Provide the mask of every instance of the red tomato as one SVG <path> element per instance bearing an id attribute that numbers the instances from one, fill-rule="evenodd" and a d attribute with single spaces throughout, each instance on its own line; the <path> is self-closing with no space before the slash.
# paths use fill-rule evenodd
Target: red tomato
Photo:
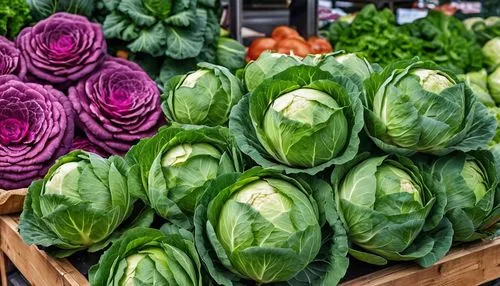
<path id="1" fill-rule="evenodd" d="M 305 43 L 306 41 L 302 36 L 298 35 L 294 35 L 290 36 L 284 39 L 297 39 Z"/>
<path id="2" fill-rule="evenodd" d="M 320 54 L 329 53 L 333 51 L 333 49 L 329 42 L 326 39 L 318 37 L 312 36 L 314 37 L 310 37 L 307 41 L 307 43 L 309 46 L 312 54 Z"/>
<path id="3" fill-rule="evenodd" d="M 279 41 L 286 38 L 293 37 L 300 37 L 299 33 L 294 29 L 287 26 L 279 26 L 275 28 L 274 29 L 272 33 L 272 38 L 276 40 L 277 41 Z"/>
<path id="4" fill-rule="evenodd" d="M 254 40 L 253 40 L 247 51 L 247 61 L 255 60 L 259 57 L 261 53 L 268 50 L 273 51 L 276 44 L 276 41 L 272 38 L 258 38 Z"/>
<path id="5" fill-rule="evenodd" d="M 278 53 L 289 54 L 293 53 L 295 55 L 302 57 L 304 57 L 310 54 L 310 49 L 308 45 L 304 42 L 299 39 L 293 38 L 289 39 L 284 39 L 280 41 L 276 44 L 275 49 Z"/>

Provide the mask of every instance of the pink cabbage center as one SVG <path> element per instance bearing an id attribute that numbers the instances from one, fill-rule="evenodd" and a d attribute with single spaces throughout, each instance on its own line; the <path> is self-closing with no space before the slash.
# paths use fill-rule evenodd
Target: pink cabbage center
<path id="1" fill-rule="evenodd" d="M 51 40 L 50 45 L 50 49 L 54 52 L 60 54 L 66 54 L 70 51 L 75 47 L 75 40 L 71 35 L 63 34 L 55 37 Z"/>
<path id="2" fill-rule="evenodd" d="M 11 143 L 17 143 L 21 141 L 26 135 L 28 131 L 28 127 L 29 127 L 28 123 L 15 118 L 8 118 L 0 121 L 0 142 L 4 145 L 8 145 Z"/>
<path id="3" fill-rule="evenodd" d="M 113 105 L 118 111 L 127 110 L 131 108 L 133 104 L 133 99 L 129 92 L 124 89 L 116 89 L 118 90 L 113 90 L 109 99 L 109 104 Z"/>

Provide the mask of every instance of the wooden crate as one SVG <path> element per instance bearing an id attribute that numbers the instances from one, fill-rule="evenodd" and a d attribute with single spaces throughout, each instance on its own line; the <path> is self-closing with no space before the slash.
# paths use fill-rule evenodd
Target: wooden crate
<path id="1" fill-rule="evenodd" d="M 435 265 L 427 269 L 423 269 L 411 263 L 392 266 L 342 283 L 343 286 L 377 286 L 382 285 L 401 286 L 422 286 L 426 285 L 453 286 L 467 286 L 478 285 L 495 279 L 500 278 L 500 238 L 492 241 L 484 241 L 453 249 L 449 254 Z M 17 231 L 18 223 L 18 218 L 14 216 L 0 216 L 0 269 L 1 285 L 6 285 L 5 264 L 5 258 L 9 258 L 30 283 L 35 286 L 49 286 L 60 285 L 75 286 L 80 285 L 85 286 L 90 285 L 85 277 L 68 261 L 64 259 L 53 259 L 36 247 L 24 244 Z"/>
<path id="2" fill-rule="evenodd" d="M 467 245 L 453 249 L 450 253 L 430 268 L 423 269 L 413 264 L 396 265 L 349 281 L 341 285 L 345 286 L 379 286 L 384 285 L 399 286 L 429 285 L 450 286 L 466 286 L 479 285 L 500 278 L 500 238 L 490 241 L 485 241 Z"/>
<path id="3" fill-rule="evenodd" d="M 73 267 L 73 265 L 64 259 L 54 259 L 50 257 L 44 252 L 40 250 L 35 246 L 29 246 L 24 243 L 18 233 L 18 218 L 11 216 L 0 216 L 0 269 L 1 285 L 7 285 L 7 280 L 5 266 L 7 257 L 23 275 L 30 284 L 34 286 L 57 286 L 62 285 L 69 286 L 90 285 L 85 277 Z"/>

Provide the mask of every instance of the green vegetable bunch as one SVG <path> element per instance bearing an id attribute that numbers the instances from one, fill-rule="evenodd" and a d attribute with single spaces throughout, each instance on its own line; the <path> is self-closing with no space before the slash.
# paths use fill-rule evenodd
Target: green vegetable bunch
<path id="1" fill-rule="evenodd" d="M 112 234 L 132 212 L 134 199 L 130 194 L 135 192 L 136 183 L 128 175 L 128 167 L 123 159 L 113 156 L 108 159 L 101 158 L 97 155 L 78 150 L 69 153 L 58 159 L 48 172 L 44 179 L 33 182 L 29 188 L 19 226 L 20 233 L 24 241 L 29 244 L 35 244 L 46 247 L 56 247 L 53 251 L 58 258 L 70 255 L 79 250 L 87 249 L 92 252 L 104 248 L 114 236 Z M 149 225 L 153 219 L 150 213 L 144 211 L 130 226 Z"/>
<path id="2" fill-rule="evenodd" d="M 365 58 L 370 62 L 379 64 L 385 66 L 397 60 L 408 59 L 421 54 L 423 41 L 412 37 L 408 34 L 401 31 L 396 25 L 395 15 L 388 8 L 378 12 L 374 5 L 368 5 L 358 13 L 352 23 L 340 22 L 336 22 L 331 25 L 329 29 L 328 36 L 330 42 L 334 45 L 336 50 L 344 50 L 351 53 L 355 53 Z"/>
<path id="3" fill-rule="evenodd" d="M 371 77 L 365 84 L 367 90 L 365 106 L 365 129 L 376 145 L 387 153 L 395 153 L 403 155 L 412 155 L 418 152 L 440 155 L 444 155 L 456 150 L 467 151 L 486 147 L 496 131 L 496 121 L 488 112 L 484 105 L 479 102 L 471 90 L 463 83 L 459 83 L 453 74 L 442 69 L 430 62 L 425 62 L 416 58 L 412 60 L 397 62 L 385 68 L 384 71 Z"/>
<path id="4" fill-rule="evenodd" d="M 27 25 L 31 22 L 30 10 L 25 0 L 0 0 L 0 36 L 4 36 L 10 39 L 14 39 L 23 27 Z"/>
<path id="5" fill-rule="evenodd" d="M 143 52 L 155 56 L 167 56 L 176 60 L 198 57 L 205 45 L 213 43 L 219 34 L 217 1 L 213 0 L 198 1 L 194 0 L 177 1 L 165 0 L 115 0 L 113 1 L 102 1 L 110 13 L 106 17 L 103 24 L 104 35 L 108 38 L 115 38 L 127 42 L 127 47 L 133 52 Z"/>
<path id="6" fill-rule="evenodd" d="M 287 285 L 336 285 L 345 273 L 347 266 L 347 242 L 345 234 L 335 210 L 331 188 L 326 182 L 308 177 L 287 177 L 277 172 L 256 167 L 241 174 L 226 174 L 213 181 L 200 200 L 195 213 L 195 235 L 197 249 L 206 268 L 217 283 L 221 285 L 247 285 L 251 283 L 264 284 L 284 281 Z"/>
<path id="7" fill-rule="evenodd" d="M 155 210 L 157 214 L 175 224 L 188 229 L 192 227 L 192 216 L 195 206 L 207 185 L 218 176 L 223 174 L 242 171 L 242 158 L 228 129 L 221 127 L 167 127 L 159 130 L 158 134 L 150 138 L 142 140 L 127 153 L 126 157 L 132 166 L 131 176 L 140 186 L 140 190 L 136 195 Z"/>
<path id="8" fill-rule="evenodd" d="M 199 286 L 203 285 L 200 269 L 200 261 L 194 245 L 194 239 L 190 232 L 171 225 L 165 225 L 159 230 L 141 227 L 126 231 L 120 239 L 113 243 L 112 247 L 102 255 L 99 262 L 90 269 L 89 276 L 91 285 L 97 286 L 116 285 L 122 286 L 129 285 L 168 285 Z"/>
<path id="9" fill-rule="evenodd" d="M 349 252 L 352 256 L 359 260 L 378 265 L 385 265 L 388 260 L 399 261 L 407 261 L 414 260 L 423 267 L 430 266 L 446 254 L 451 246 L 453 233 L 452 227 L 449 221 L 443 217 L 446 204 L 446 195 L 444 191 L 431 176 L 424 173 L 410 160 L 404 157 L 390 157 L 386 156 L 370 157 L 366 154 L 362 154 L 347 164 L 335 168 L 331 177 L 331 181 L 334 187 L 336 205 L 347 232 L 351 244 Z"/>
<path id="10" fill-rule="evenodd" d="M 456 152 L 438 159 L 426 170 L 432 170 L 432 174 L 437 178 L 439 183 L 444 187 L 447 194 L 446 215 L 453 225 L 454 233 L 454 240 L 463 242 L 476 240 L 484 238 L 494 233 L 498 227 L 494 225 L 500 220 L 500 189 L 498 185 L 500 173 L 495 165 L 495 159 L 489 151 L 484 150 L 467 153 Z"/>
<path id="11" fill-rule="evenodd" d="M 462 22 L 455 17 L 446 15 L 442 12 L 430 10 L 427 17 L 417 20 L 402 27 L 403 31 L 411 36 L 415 39 L 419 39 L 422 43 L 420 57 L 426 60 L 432 60 L 437 64 L 456 73 L 461 73 L 481 69 L 483 64 L 483 57 L 479 51 L 481 47 L 476 41 L 475 34 L 468 30 Z"/>
<path id="12" fill-rule="evenodd" d="M 388 9 L 377 11 L 374 5 L 368 5 L 358 13 L 352 23 L 338 21 L 329 26 L 327 34 L 330 41 L 337 50 L 344 50 L 350 53 L 355 53 L 365 58 L 372 63 L 377 63 L 384 67 L 398 60 L 410 59 L 416 56 L 426 60 L 431 60 L 457 73 L 464 73 L 482 68 L 482 54 L 477 52 L 481 47 L 475 42 L 475 36 L 457 19 L 436 11 L 430 11 L 428 16 L 403 26 L 398 26 L 393 13 Z"/>
<path id="13" fill-rule="evenodd" d="M 199 69 L 182 76 L 173 77 L 168 83 L 165 88 L 163 97 L 162 108 L 169 121 L 186 124 L 214 126 L 225 125 L 228 121 L 231 108 L 240 100 L 243 94 L 240 82 L 227 68 L 206 63 L 198 64 Z"/>

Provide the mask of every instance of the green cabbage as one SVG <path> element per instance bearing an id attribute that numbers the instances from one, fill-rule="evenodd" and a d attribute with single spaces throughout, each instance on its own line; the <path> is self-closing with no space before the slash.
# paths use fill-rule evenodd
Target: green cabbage
<path id="1" fill-rule="evenodd" d="M 240 100 L 243 94 L 240 82 L 227 68 L 206 63 L 198 64 L 199 69 L 182 76 L 172 78 L 165 87 L 163 98 L 162 108 L 168 119 L 171 121 L 183 124 L 203 125 L 212 126 L 225 125 L 228 121 L 231 108 Z"/>
<path id="2" fill-rule="evenodd" d="M 58 257 L 64 257 L 80 250 L 87 249 L 92 252 L 102 249 L 129 227 L 140 226 L 149 226 L 153 218 L 152 212 L 146 211 L 139 213 L 129 225 L 117 230 L 132 212 L 134 200 L 133 195 L 137 184 L 132 177 L 127 177 L 129 169 L 122 158 L 113 156 L 108 159 L 101 158 L 97 155 L 77 150 L 70 153 L 58 159 L 48 172 L 44 179 L 33 182 L 29 188 L 19 226 L 20 235 L 26 243 L 49 247 L 51 252 Z"/>
<path id="3" fill-rule="evenodd" d="M 457 152 L 438 159 L 428 168 L 439 181 L 440 185 L 444 186 L 447 196 L 446 215 L 453 225 L 454 233 L 454 240 L 465 242 L 481 239 L 493 234 L 495 231 L 495 223 L 500 215 L 500 202 L 494 198 L 499 195 L 500 189 L 498 185 L 499 180 L 494 157 L 489 151 L 482 150 L 466 153 Z"/>
<path id="4" fill-rule="evenodd" d="M 333 164 L 342 164 L 353 158 L 359 147 L 359 133 L 362 127 L 362 105 L 359 97 L 361 93 L 356 82 L 345 76 L 333 75 L 318 68 L 305 63 L 290 68 L 264 81 L 252 91 L 250 95 L 242 99 L 231 112 L 229 126 L 236 138 L 237 143 L 241 150 L 261 166 L 285 170 L 289 173 L 302 173 L 315 174 Z M 245 72 L 246 77 L 255 71 L 248 66 Z M 286 56 L 284 65 L 297 59 Z M 260 59 L 253 64 L 259 64 Z M 276 61 L 280 66 L 282 61 Z M 265 75 L 259 72 L 259 77 Z"/>
<path id="5" fill-rule="evenodd" d="M 347 232 L 349 239 L 353 244 L 349 251 L 352 256 L 362 261 L 383 266 L 388 260 L 399 261 L 409 261 L 414 260 L 423 267 L 429 267 L 445 255 L 451 247 L 453 230 L 449 221 L 443 217 L 446 203 L 446 195 L 444 191 L 430 175 L 426 175 L 410 160 L 404 157 L 370 157 L 366 154 L 362 154 L 352 161 L 344 165 L 336 167 L 332 173 L 331 180 L 334 187 L 336 205 Z"/>
<path id="6" fill-rule="evenodd" d="M 130 175 L 135 181 L 141 183 L 140 190 L 136 195 L 155 210 L 157 214 L 175 224 L 184 228 L 192 228 L 192 223 L 190 218 L 200 197 L 207 185 L 218 176 L 227 173 L 242 171 L 242 158 L 235 145 L 234 140 L 227 128 L 219 127 L 189 127 L 184 128 L 174 127 L 166 127 L 159 130 L 158 134 L 150 138 L 142 140 L 127 153 L 126 158 L 133 167 Z"/>
<path id="7" fill-rule="evenodd" d="M 154 285 L 173 286 L 177 285 L 190 286 L 202 286 L 202 279 L 199 258 L 195 248 L 192 234 L 184 229 L 179 229 L 171 225 L 164 225 L 160 230 L 145 228 L 136 228 L 128 231 L 118 240 L 101 257 L 98 264 L 94 265 L 89 272 L 90 284 L 96 286 L 115 285 L 119 286 L 134 285 Z"/>
<path id="8" fill-rule="evenodd" d="M 496 121 L 488 112 L 484 105 L 479 103 L 471 90 L 463 83 L 458 82 L 454 75 L 429 62 L 424 62 L 416 58 L 412 60 L 397 62 L 385 68 L 384 71 L 371 77 L 365 84 L 367 90 L 365 107 L 365 127 L 369 135 L 377 146 L 388 153 L 395 153 L 403 155 L 411 155 L 417 152 L 444 155 L 456 150 L 466 151 L 479 149 L 486 146 L 493 136 L 496 129 Z"/>
<path id="9" fill-rule="evenodd" d="M 334 207 L 331 187 L 324 181 L 308 177 L 287 177 L 277 172 L 256 167 L 241 174 L 228 174 L 218 177 L 207 189 L 200 200 L 195 213 L 195 229 L 196 245 L 202 260 L 213 279 L 220 285 L 237 285 L 264 284 L 276 282 L 285 282 L 289 285 L 294 285 L 307 283 L 311 285 L 336 285 L 345 273 L 347 266 L 347 241 Z"/>

